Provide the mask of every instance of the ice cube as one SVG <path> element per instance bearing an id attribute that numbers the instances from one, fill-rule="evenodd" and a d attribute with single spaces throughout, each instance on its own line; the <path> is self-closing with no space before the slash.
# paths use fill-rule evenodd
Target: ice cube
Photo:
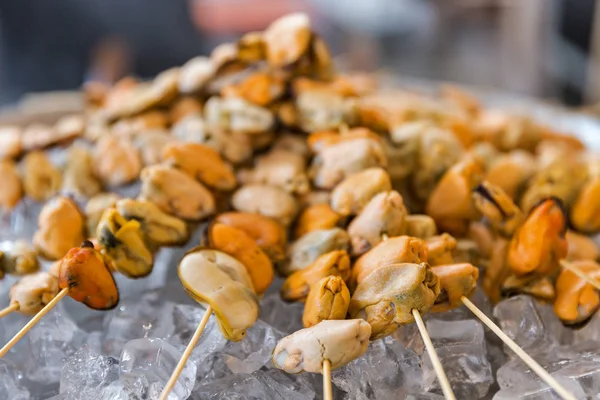
<path id="1" fill-rule="evenodd" d="M 483 327 L 480 322 L 473 320 L 445 321 L 432 319 L 426 322 L 426 326 L 438 355 L 457 398 L 476 399 L 484 397 L 494 381 L 490 364 L 487 358 L 486 344 Z M 436 393 L 442 393 L 438 380 L 427 352 L 423 352 L 421 357 L 423 370 L 423 378 L 426 391 L 432 391 Z"/>
<path id="2" fill-rule="evenodd" d="M 147 394 L 150 383 L 144 374 L 134 373 L 127 373 L 120 376 L 119 379 L 113 382 L 108 386 L 102 390 L 99 400 L 139 400 L 148 399 Z"/>
<path id="3" fill-rule="evenodd" d="M 169 379 L 177 364 L 182 356 L 182 352 L 166 341 L 158 338 L 142 338 L 132 340 L 126 343 L 121 354 L 120 363 L 120 369 L 121 373 L 133 373 L 144 374 L 150 384 L 157 383 L 156 390 L 160 385 L 160 391 Z M 180 375 L 177 382 L 174 387 L 172 392 L 181 399 L 187 398 L 190 394 L 194 386 L 196 378 L 196 365 L 192 362 L 188 361 Z"/>
<path id="4" fill-rule="evenodd" d="M 367 399 L 382 400 L 392 398 L 403 398 L 410 392 L 422 392 L 423 384 L 422 373 L 420 367 L 420 359 L 415 352 L 407 348 L 400 342 L 391 337 L 387 337 L 370 343 L 369 348 L 366 354 L 332 373 L 332 382 L 341 390 L 346 392 L 344 399 L 350 400 Z"/>
<path id="5" fill-rule="evenodd" d="M 10 275 L 6 274 L 2 279 L 2 283 L 0 285 L 0 307 L 4 308 L 9 305 L 10 298 L 9 297 L 9 292 L 11 288 L 20 278 L 15 275 Z M 2 242 L 0 244 L 0 250 L 1 252 Z M 4 244 L 8 242 L 3 242 Z"/>
<path id="6" fill-rule="evenodd" d="M 59 381 L 64 360 L 70 356 L 79 348 L 86 338 L 86 333 L 80 330 L 77 326 L 69 317 L 54 310 L 39 321 L 28 333 L 27 338 L 29 347 L 28 354 L 27 370 L 26 374 L 29 379 L 41 383 L 51 383 Z"/>
<path id="7" fill-rule="evenodd" d="M 103 333 L 99 331 L 92 331 L 94 332 L 90 332 L 87 336 L 84 344 L 88 347 L 90 351 L 96 354 L 102 354 L 102 343 Z"/>
<path id="8" fill-rule="evenodd" d="M 600 393 L 600 353 L 597 352 L 597 343 L 591 342 L 588 349 L 581 345 L 579 348 L 570 346 L 563 348 L 557 348 L 555 351 L 536 357 L 536 361 L 547 371 L 556 377 L 562 377 L 577 382 L 580 388 L 588 394 L 593 394 Z M 514 359 L 507 363 L 498 370 L 497 377 L 498 383 L 502 389 L 513 387 L 526 386 L 541 379 L 534 372 L 519 359 Z M 595 347 L 596 351 L 591 350 Z"/>
<path id="9" fill-rule="evenodd" d="M 551 304 L 544 303 L 533 298 L 537 311 L 538 309 L 539 314 L 548 334 L 552 336 L 553 341 L 559 344 L 564 345 L 572 344 L 574 339 L 574 334 L 575 330 L 564 325 L 555 313 Z"/>
<path id="10" fill-rule="evenodd" d="M 118 360 L 111 357 L 102 356 L 94 352 L 85 344 L 74 354 L 66 360 L 62 368 L 60 379 L 60 393 L 69 393 L 73 400 L 79 399 L 83 400 L 91 398 L 101 389 L 117 379 L 119 371 Z"/>
<path id="11" fill-rule="evenodd" d="M 101 329 L 102 325 L 102 321 L 106 314 L 106 311 L 94 310 L 84 306 L 79 302 L 67 296 L 67 297 L 61 300 L 57 307 L 57 308 L 61 314 L 67 315 L 76 323 L 81 327 L 84 325 L 86 326 L 93 326 L 93 329 Z"/>
<path id="12" fill-rule="evenodd" d="M 413 350 L 417 354 L 422 354 L 424 350 L 424 345 L 417 326 L 414 322 L 411 324 L 402 325 L 390 336 L 399 341 L 407 348 Z"/>
<path id="13" fill-rule="evenodd" d="M 233 375 L 231 371 L 219 353 L 212 353 L 204 358 L 203 363 L 197 363 L 197 387 L 229 376 Z"/>
<path id="14" fill-rule="evenodd" d="M 183 304 L 197 306 L 201 305 L 191 298 L 183 289 L 181 283 L 179 279 L 175 277 L 174 279 L 166 283 L 165 286 L 160 289 L 159 292 L 164 301 L 169 301 L 178 304 Z"/>
<path id="15" fill-rule="evenodd" d="M 47 400 L 69 400 L 69 395 L 67 394 L 59 394 L 54 396 L 53 396 L 46 399 Z"/>
<path id="16" fill-rule="evenodd" d="M 124 344 L 131 340 L 143 337 L 169 338 L 173 332 L 173 321 L 172 312 L 174 305 L 173 303 L 164 301 L 159 292 L 153 291 L 145 294 L 140 297 L 121 301 L 118 307 L 108 312 L 104 319 L 104 331 L 103 353 L 114 357 L 118 357 Z"/>
<path id="17" fill-rule="evenodd" d="M 148 389 L 146 393 L 146 398 L 149 399 L 159 399 L 161 395 L 165 385 L 159 382 L 152 382 L 148 387 Z M 167 399 L 170 400 L 183 400 L 183 398 L 178 397 L 175 393 L 171 392 L 168 395 Z"/>
<path id="18" fill-rule="evenodd" d="M 487 358 L 491 365 L 492 369 L 495 375 L 499 368 L 507 362 L 508 358 L 506 354 L 503 349 L 503 342 L 498 339 L 493 333 L 486 332 L 486 338 L 487 342 L 486 346 L 487 350 Z"/>
<path id="19" fill-rule="evenodd" d="M 318 374 L 291 375 L 278 369 L 270 369 L 268 370 L 260 370 L 254 373 L 258 378 L 266 386 L 266 392 L 272 397 L 280 396 L 283 400 L 304 399 L 310 399 L 315 398 L 315 392 L 310 377 L 317 377 L 318 382 L 322 382 L 322 376 Z M 322 394 L 322 388 L 318 391 Z"/>
<path id="20" fill-rule="evenodd" d="M 2 346 L 12 338 L 31 318 L 18 312 L 13 312 L 0 319 L 0 342 Z M 26 364 L 28 359 L 29 349 L 28 341 L 24 339 L 16 343 L 11 349 L 3 358 L 11 361 L 20 369 L 22 369 L 24 364 Z M 10 283 L 10 277 L 6 276 L 0 284 L 0 289 L 5 284 Z M 8 295 L 6 295 L 6 299 L 8 299 Z"/>
<path id="21" fill-rule="evenodd" d="M 268 324 L 287 335 L 304 328 L 302 321 L 303 312 L 304 308 L 304 304 L 296 302 L 295 303 L 291 303 L 283 301 L 278 291 L 277 292 L 266 295 L 264 299 L 261 301 L 259 318 Z"/>
<path id="22" fill-rule="evenodd" d="M 531 297 L 524 295 L 520 295 L 504 300 L 497 304 L 494 310 L 494 316 L 497 320 L 502 330 L 522 348 L 530 354 L 546 353 L 556 346 L 557 342 L 553 335 L 549 333 Z M 506 348 L 507 354 L 512 358 L 515 354 Z"/>
<path id="23" fill-rule="evenodd" d="M 28 400 L 30 397 L 28 390 L 22 387 L 20 383 L 20 374 L 12 363 L 3 359 L 0 359 L 0 399 L 23 400 Z"/>
<path id="24" fill-rule="evenodd" d="M 177 346 L 187 346 L 205 313 L 205 309 L 198 306 L 193 306 L 178 304 L 173 308 L 174 333 L 169 342 Z M 202 334 L 192 353 L 190 360 L 194 361 L 198 365 L 202 365 L 207 357 L 224 348 L 227 342 L 218 327 L 214 313 L 206 325 Z"/>
<path id="25" fill-rule="evenodd" d="M 185 299 L 191 302 L 188 295 L 182 289 L 177 274 L 177 267 L 180 261 L 188 251 L 198 246 L 204 240 L 207 223 L 196 225 L 188 226 L 190 236 L 187 242 L 183 246 L 166 247 L 162 247 L 155 256 L 155 262 L 154 269 L 151 275 L 147 279 L 149 288 L 160 287 L 164 299 L 180 303 L 180 299 Z M 175 283 L 171 290 L 164 287 L 166 282 L 167 286 L 171 283 Z"/>
<path id="26" fill-rule="evenodd" d="M 201 386 L 194 391 L 194 398 L 206 400 L 217 400 L 221 399 L 236 400 L 261 400 L 265 399 L 276 400 L 301 400 L 314 399 L 316 394 L 312 386 L 307 380 L 305 374 L 294 375 L 290 375 L 280 370 L 273 369 L 255 371 L 251 374 L 237 374 L 226 377 Z"/>
<path id="27" fill-rule="evenodd" d="M 579 329 L 573 331 L 573 341 L 575 344 L 590 341 L 600 342 L 600 313 L 597 312 L 591 319 L 588 323 Z"/>
<path id="28" fill-rule="evenodd" d="M 146 277 L 148 289 L 159 289 L 165 286 L 169 279 L 176 277 L 177 265 L 179 260 L 173 258 L 174 248 L 164 247 L 158 250 L 154 255 L 154 263 L 152 273 L 147 277 Z"/>
<path id="29" fill-rule="evenodd" d="M 194 357 L 198 362 L 197 378 L 200 385 L 235 374 L 249 374 L 264 367 L 272 368 L 271 353 L 277 342 L 285 335 L 259 319 L 246 333 L 244 339 L 238 342 L 226 341 L 223 347 L 214 352 L 210 353 L 202 349 L 200 345 L 195 349 Z M 211 333 L 213 346 L 220 346 L 218 327 Z"/>
<path id="30" fill-rule="evenodd" d="M 204 382 L 208 382 L 231 374 L 231 372 L 222 359 L 220 353 L 226 345 L 228 341 L 224 338 L 216 322 L 216 318 L 213 313 L 209 319 L 199 340 L 193 350 L 190 358 L 190 362 L 194 362 L 197 367 L 197 384 Z M 199 306 L 177 305 L 173 311 L 175 330 L 170 342 L 182 350 L 187 346 L 194 332 L 198 326 L 204 314 L 205 310 Z"/>
<path id="31" fill-rule="evenodd" d="M 284 336 L 285 335 L 259 319 L 251 328 L 247 330 L 246 335 L 243 340 L 236 342 L 228 341 L 220 355 L 231 372 L 235 374 L 242 373 L 251 373 L 270 363 L 271 354 L 277 343 Z"/>
<path id="32" fill-rule="evenodd" d="M 552 390 L 549 386 L 542 382 L 535 381 L 531 381 L 521 385 L 501 390 L 494 395 L 493 400 L 561 400 L 562 398 Z M 583 391 L 577 383 L 565 378 L 557 377 L 557 381 L 577 399 L 588 399 Z"/>
<path id="33" fill-rule="evenodd" d="M 12 213 L 6 211 L 0 210 L 0 241 L 10 240 L 14 240 L 15 236 L 12 230 L 11 225 L 11 221 Z M 37 224 L 37 220 L 33 225 Z M 19 206 L 18 203 L 15 208 Z"/>
<path id="34" fill-rule="evenodd" d="M 13 210 L 10 216 L 10 236 L 6 239 L 14 240 L 18 238 L 27 240 L 31 240 L 38 226 L 38 217 L 44 203 L 34 201 L 30 198 L 24 197 Z"/>
<path id="35" fill-rule="evenodd" d="M 538 381 L 540 377 L 518 358 L 516 358 L 509 361 L 498 370 L 497 375 L 497 380 L 499 385 L 502 389 L 526 384 L 534 381 Z M 568 359 L 561 357 L 557 357 L 556 354 L 551 353 L 546 355 L 539 355 L 534 359 L 545 369 L 551 373 L 557 371 L 570 362 Z"/>
<path id="36" fill-rule="evenodd" d="M 122 296 L 120 304 L 128 301 L 135 300 L 139 300 L 144 294 L 149 292 L 149 278 L 145 277 L 136 279 L 132 279 L 122 274 L 113 274 L 115 282 Z"/>
<path id="37" fill-rule="evenodd" d="M 405 400 L 443 400 L 446 398 L 442 395 L 440 395 L 433 393 L 423 392 L 425 393 L 410 394 L 406 396 Z"/>
<path id="38" fill-rule="evenodd" d="M 594 360 L 600 358 L 600 350 L 598 342 L 593 341 L 584 342 L 565 346 L 560 346 L 556 352 L 557 356 L 570 359 L 592 359 Z"/>
<path id="39" fill-rule="evenodd" d="M 595 360 L 588 360 L 584 359 L 576 360 L 568 365 L 565 366 L 555 374 L 556 377 L 569 379 L 577 383 L 581 388 L 585 394 L 591 398 L 600 394 L 600 357 Z"/>

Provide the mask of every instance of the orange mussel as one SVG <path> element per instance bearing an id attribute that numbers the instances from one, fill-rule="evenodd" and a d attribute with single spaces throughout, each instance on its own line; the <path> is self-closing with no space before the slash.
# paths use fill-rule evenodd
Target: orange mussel
<path id="1" fill-rule="evenodd" d="M 273 266 L 268 256 L 262 251 L 253 238 L 241 230 L 221 223 L 214 223 L 209 230 L 209 243 L 211 248 L 222 251 L 239 260 L 246 268 L 251 278 L 255 290 L 257 294 L 261 294 L 265 292 L 271 283 L 274 277 L 274 273 Z"/>
<path id="2" fill-rule="evenodd" d="M 508 264 L 513 272 L 518 275 L 533 273 L 544 275 L 553 274 L 559 266 L 559 260 L 566 257 L 568 249 L 566 237 L 567 219 L 561 201 L 555 198 L 550 198 L 543 201 L 536 207 L 532 211 L 523 224 L 517 231 L 511 240 L 508 255 Z"/>
<path id="3" fill-rule="evenodd" d="M 259 214 L 242 212 L 229 212 L 218 215 L 214 221 L 240 230 L 244 232 L 253 239 L 256 243 L 269 257 L 274 262 L 283 261 L 286 256 L 285 251 L 287 240 L 287 234 L 285 228 L 277 221 Z"/>
<path id="4" fill-rule="evenodd" d="M 59 287 L 62 289 L 68 288 L 70 296 L 75 300 L 84 304 L 92 309 L 103 310 L 113 309 L 118 303 L 119 299 L 119 293 L 116 284 L 104 258 L 99 251 L 95 250 L 91 241 L 85 241 L 80 247 L 72 248 L 64 257 L 60 262 L 59 273 Z"/>
<path id="5" fill-rule="evenodd" d="M 590 284 L 573 272 L 564 268 L 558 278 L 555 285 L 556 297 L 554 304 L 554 310 L 557 316 L 566 324 L 578 324 L 587 321 L 594 313 L 600 305 L 600 296 L 597 290 Z M 600 266 L 597 262 L 589 260 L 583 261 L 574 261 L 573 264 L 581 271 L 594 279 L 600 279 Z"/>

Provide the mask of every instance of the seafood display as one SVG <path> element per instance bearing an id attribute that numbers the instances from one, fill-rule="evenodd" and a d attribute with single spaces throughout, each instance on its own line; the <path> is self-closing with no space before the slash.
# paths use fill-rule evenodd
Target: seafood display
<path id="1" fill-rule="evenodd" d="M 37 228 L 29 238 L 15 236 L 0 245 L 0 278 L 15 283 L 4 291 L 10 304 L 0 318 L 0 338 L 10 341 L 3 324 L 16 313 L 41 317 L 66 296 L 106 315 L 96 349 L 107 354 L 88 355 L 93 343 L 87 339 L 67 354 L 55 349 L 52 354 L 69 360 L 59 366 L 60 390 L 48 391 L 59 400 L 86 398 L 110 399 L 261 398 L 243 382 L 265 379 L 262 398 L 288 398 L 271 387 L 290 382 L 298 398 L 320 398 L 320 388 L 304 373 L 332 373 L 335 399 L 441 398 L 450 386 L 458 399 L 485 398 L 503 399 L 556 398 L 551 389 L 495 344 L 494 378 L 481 322 L 465 317 L 465 302 L 474 303 L 496 318 L 509 337 L 536 356 L 574 398 L 596 395 L 600 386 L 600 336 L 592 335 L 592 345 L 552 341 L 560 360 L 539 354 L 530 342 L 549 340 L 532 324 L 519 328 L 518 317 L 528 320 L 544 309 L 543 321 L 568 338 L 599 327 L 600 250 L 593 237 L 600 232 L 600 157 L 574 137 L 525 116 L 489 108 L 456 86 L 444 86 L 433 95 L 408 90 L 380 88 L 374 76 L 336 73 L 328 49 L 303 13 L 280 17 L 263 32 L 249 32 L 236 42 L 219 45 L 209 57 L 197 57 L 146 82 L 127 77 L 111 87 L 86 85 L 86 114 L 62 119 L 53 125 L 0 128 L 0 205 L 10 231 L 19 212 L 35 214 Z M 164 326 L 144 325 L 144 334 L 119 337 L 117 332 L 135 321 L 136 303 L 157 292 L 150 314 L 163 319 L 161 304 L 175 292 L 187 294 L 192 301 Z M 95 383 L 73 378 L 84 357 L 94 359 L 102 377 Z M 0 370 L 23 365 L 14 342 L 1 351 Z M 396 357 L 401 345 L 407 366 L 413 360 L 416 384 L 398 366 L 375 366 Z M 0 382 L 0 395 L 28 391 L 9 372 Z M 161 272 L 168 276 L 158 285 L 135 293 L 128 287 L 157 278 Z M 442 361 L 429 356 L 421 325 L 427 328 Z M 266 328 L 278 332 L 256 348 L 255 330 Z M 464 365 L 473 350 L 483 346 L 482 365 Z M 447 389 L 432 362 L 452 371 Z M 45 372 L 43 362 L 26 372 L 30 382 Z M 253 353 L 242 364 L 226 347 Z M 119 366 L 111 379 L 102 364 Z M 510 381 L 510 367 L 525 377 Z M 460 335 L 473 335 L 471 342 L 460 343 Z M 182 359 L 180 348 L 190 343 L 189 350 Z M 575 363 L 582 357 L 589 370 Z M 525 312 L 504 312 L 529 306 Z"/>

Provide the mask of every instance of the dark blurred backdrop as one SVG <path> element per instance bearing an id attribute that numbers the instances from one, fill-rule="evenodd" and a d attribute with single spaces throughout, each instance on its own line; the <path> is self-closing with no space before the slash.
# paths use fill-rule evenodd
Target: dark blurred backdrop
<path id="1" fill-rule="evenodd" d="M 279 16 L 292 11 L 304 11 L 310 14 L 316 28 L 329 43 L 340 64 L 348 69 L 384 70 L 391 73 L 432 79 L 447 80 L 523 93 L 573 105 L 595 102 L 600 99 L 600 85 L 597 66 L 600 60 L 600 21 L 594 0 L 288 0 L 0 0 L 0 103 L 5 104 L 16 102 L 24 93 L 76 89 L 87 80 L 114 81 L 127 74 L 149 77 L 169 67 L 181 64 L 195 55 L 208 53 L 217 43 L 234 38 L 245 31 L 262 29 Z"/>

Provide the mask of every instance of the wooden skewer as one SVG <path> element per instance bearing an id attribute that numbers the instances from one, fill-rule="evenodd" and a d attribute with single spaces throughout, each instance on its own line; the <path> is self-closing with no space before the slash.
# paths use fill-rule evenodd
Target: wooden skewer
<path id="1" fill-rule="evenodd" d="M 415 309 L 412 309 L 412 313 L 424 342 L 425 346 L 430 358 L 441 387 L 445 398 L 449 400 L 456 400 L 456 398 L 437 354 L 419 311 Z"/>
<path id="2" fill-rule="evenodd" d="M 183 354 L 169 380 L 165 386 L 163 390 L 159 399 L 162 400 L 166 400 L 169 394 L 177 382 L 179 376 L 184 369 L 185 365 L 188 360 L 200 337 L 212 313 L 212 307 L 209 305 L 206 310 L 202 319 L 190 341 L 187 346 Z"/>
<path id="3" fill-rule="evenodd" d="M 64 288 L 41 310 L 1 349 L 0 350 L 0 359 L 39 321 L 58 304 L 59 301 L 68 294 L 70 288 Z"/>
<path id="4" fill-rule="evenodd" d="M 587 274 L 573 264 L 568 262 L 565 260 L 561 260 L 560 263 L 561 267 L 572 272 L 593 286 L 600 291 L 600 282 Z"/>
<path id="5" fill-rule="evenodd" d="M 417 309 L 412 309 L 412 313 L 424 342 L 428 353 L 431 360 L 437 377 L 440 383 L 445 398 L 449 400 L 457 400 L 454 394 L 445 372 L 437 354 L 420 313 Z M 384 242 L 389 238 L 387 234 L 382 234 L 381 237 Z"/>
<path id="6" fill-rule="evenodd" d="M 332 400 L 332 395 L 331 372 L 331 364 L 329 360 L 325 359 L 323 363 L 323 394 L 324 400 Z"/>
<path id="7" fill-rule="evenodd" d="M 562 398 L 565 400 L 576 400 L 575 396 L 568 391 L 538 363 L 530 356 L 509 337 L 488 317 L 474 304 L 466 297 L 462 295 L 461 299 L 464 305 L 472 312 L 489 328 L 526 364 L 547 384 Z"/>
<path id="8" fill-rule="evenodd" d="M 13 303 L 1 310 L 0 311 L 0 318 L 1 318 L 19 309 L 19 304 L 17 303 Z"/>

